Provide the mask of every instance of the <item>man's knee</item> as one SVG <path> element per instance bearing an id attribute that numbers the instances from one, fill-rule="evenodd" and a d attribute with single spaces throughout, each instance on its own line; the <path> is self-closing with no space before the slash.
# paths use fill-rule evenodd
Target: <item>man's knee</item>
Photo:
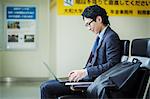
<path id="1" fill-rule="evenodd" d="M 47 81 L 45 82 L 43 82 L 40 87 L 40 88 L 42 92 L 46 92 L 51 89 L 50 86 L 51 86 L 49 82 Z"/>
<path id="2" fill-rule="evenodd" d="M 41 99 L 53 99 L 55 96 L 53 92 L 53 87 L 52 89 L 53 86 L 51 82 L 52 81 L 45 81 L 47 82 L 43 82 L 40 87 L 41 93 Z"/>
<path id="3" fill-rule="evenodd" d="M 53 94 L 55 94 L 55 90 L 56 91 L 58 86 L 56 81 L 52 80 L 44 82 L 43 82 L 40 87 L 41 93 L 48 94 L 48 95 Z"/>
<path id="4" fill-rule="evenodd" d="M 40 89 L 42 91 L 44 91 L 46 86 L 45 82 L 41 84 Z"/>

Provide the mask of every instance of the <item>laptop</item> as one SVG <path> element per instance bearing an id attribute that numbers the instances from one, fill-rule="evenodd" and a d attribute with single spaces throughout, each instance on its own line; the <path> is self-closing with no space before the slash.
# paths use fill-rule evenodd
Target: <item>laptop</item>
<path id="1" fill-rule="evenodd" d="M 43 62 L 44 66 L 48 69 L 49 73 L 52 74 L 52 75 L 55 79 L 57 81 L 60 83 L 62 83 L 66 85 L 66 86 L 70 86 L 74 85 L 72 86 L 85 87 L 86 85 L 86 87 L 90 85 L 92 82 L 88 82 L 84 81 L 76 82 L 71 81 L 71 83 L 67 78 L 65 79 L 58 79 L 55 74 L 54 74 L 50 68 L 47 63 Z"/>
<path id="2" fill-rule="evenodd" d="M 56 81 L 57 81 L 61 83 L 71 82 L 66 78 L 67 79 L 58 79 L 56 76 L 52 71 L 46 62 L 43 62 L 44 66 L 46 67 L 50 74 L 52 74 L 52 75 Z"/>

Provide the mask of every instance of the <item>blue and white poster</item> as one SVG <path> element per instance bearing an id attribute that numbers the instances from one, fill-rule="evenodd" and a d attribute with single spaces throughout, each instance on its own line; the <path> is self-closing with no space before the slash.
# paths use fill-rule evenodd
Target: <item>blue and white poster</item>
<path id="1" fill-rule="evenodd" d="M 6 37 L 7 43 L 7 49 L 32 49 L 36 48 L 36 23 L 37 17 L 36 19 L 37 14 L 36 11 L 36 7 L 34 6 L 20 6 L 22 5 L 16 6 L 17 5 L 13 6 L 6 6 L 6 15 L 5 19 L 6 21 L 6 25 L 7 39 Z"/>

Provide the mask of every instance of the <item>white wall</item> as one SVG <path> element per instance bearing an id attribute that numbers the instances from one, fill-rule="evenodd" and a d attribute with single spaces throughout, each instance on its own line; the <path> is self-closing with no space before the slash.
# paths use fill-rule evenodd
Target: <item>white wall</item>
<path id="1" fill-rule="evenodd" d="M 2 75 L 2 63 L 1 59 L 2 60 L 1 58 L 2 54 L 1 56 L 2 44 L 2 35 L 1 37 L 2 33 L 2 24 L 0 24 L 0 78 Z M 0 23 L 2 23 L 2 4 L 0 0 Z"/>
<path id="2" fill-rule="evenodd" d="M 148 28 L 149 26 L 150 26 L 150 19 L 148 19 L 147 23 L 148 21 Z M 147 29 L 149 30 L 147 31 L 150 31 L 150 28 Z M 149 33 L 149 34 L 150 34 L 150 33 Z"/>
<path id="3" fill-rule="evenodd" d="M 1 0 L 0 2 L 0 24 L 1 22 L 0 27 L 0 35 L 1 35 L 2 35 L 3 29 L 2 25 L 3 21 L 2 6 Z M 2 36 L 1 36 L 0 37 L 0 50 L 2 50 L 2 44 L 3 46 L 2 42 L 2 38 L 3 40 Z"/>
<path id="4" fill-rule="evenodd" d="M 62 76 L 67 75 L 68 72 L 73 69 L 80 69 L 84 66 L 88 56 L 89 56 L 93 38 L 94 38 L 94 34 L 93 34 L 86 29 L 83 24 L 82 19 L 81 17 L 77 16 L 71 16 L 73 17 L 65 16 L 58 16 L 57 19 L 57 45 L 56 43 L 57 47 L 57 72 L 58 76 Z"/>
<path id="5" fill-rule="evenodd" d="M 110 17 L 110 20 L 112 28 L 118 33 L 121 39 L 127 39 L 131 40 L 137 38 L 147 38 L 145 37 L 149 38 L 148 37 L 150 38 L 150 27 L 149 29 L 150 25 L 150 18 L 146 17 Z"/>
<path id="6" fill-rule="evenodd" d="M 2 62 L 1 59 L 2 61 L 1 56 L 1 51 L 0 53 L 0 78 L 2 75 Z"/>
<path id="7" fill-rule="evenodd" d="M 47 70 L 42 63 L 42 60 L 46 61 L 57 75 L 58 77 L 62 77 L 66 76 L 69 71 L 73 69 L 78 69 L 83 68 L 86 62 L 90 52 L 91 46 L 93 42 L 94 38 L 95 35 L 90 32 L 84 27 L 82 17 L 80 16 L 58 16 L 57 13 L 57 9 L 56 5 L 52 10 L 51 8 L 51 13 L 49 13 L 49 0 L 0 0 L 3 2 L 3 6 L 6 4 L 13 4 L 36 5 L 38 9 L 38 47 L 36 50 L 14 51 L 0 51 L 0 66 L 3 66 L 3 72 L 4 72 L 3 76 L 24 77 L 48 77 L 49 75 Z M 137 17 L 110 17 L 111 26 L 119 35 L 121 39 L 129 39 L 131 40 L 135 38 L 142 37 L 150 37 L 149 29 L 150 25 L 150 20 L 147 16 L 147 18 Z"/>
<path id="8" fill-rule="evenodd" d="M 56 62 L 57 64 L 56 55 L 56 48 L 57 50 L 56 45 L 56 31 L 57 31 L 56 27 L 57 27 L 56 23 L 57 19 L 56 21 L 57 17 L 56 12 L 57 14 L 56 9 L 57 8 L 52 8 L 50 12 L 51 12 L 50 15 L 50 28 L 49 26 L 50 30 L 50 39 L 49 37 L 50 41 L 48 43 L 50 46 L 50 51 L 49 49 L 50 55 L 50 66 L 53 67 L 52 70 L 52 72 L 53 70 L 56 75 L 55 70 L 56 72 Z"/>
<path id="9" fill-rule="evenodd" d="M 50 19 L 49 12 L 50 14 L 49 4 L 49 0 L 2 0 L 3 6 L 3 7 L 8 4 L 12 4 L 27 5 L 33 5 L 37 6 L 38 13 L 37 18 L 38 18 L 37 23 L 37 34 L 38 40 L 37 45 L 38 43 L 37 49 L 33 50 L 25 50 L 7 51 L 2 51 L 4 52 L 0 55 L 2 56 L 1 61 L 2 61 L 1 63 L 3 67 L 3 76 L 6 77 L 44 77 L 49 77 L 49 75 L 48 71 L 44 66 L 42 62 L 44 61 L 49 64 L 50 56 L 49 50 L 50 52 L 50 44 L 49 46 L 50 38 L 50 31 L 49 26 L 50 28 L 49 21 L 49 17 Z"/>

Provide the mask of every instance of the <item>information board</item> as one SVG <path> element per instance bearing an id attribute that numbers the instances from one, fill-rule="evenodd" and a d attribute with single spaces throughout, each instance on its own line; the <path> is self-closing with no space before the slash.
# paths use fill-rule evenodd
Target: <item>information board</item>
<path id="1" fill-rule="evenodd" d="M 6 27 L 5 25 L 6 37 L 6 48 L 9 49 L 32 49 L 36 48 L 36 33 L 37 35 L 36 26 L 36 19 L 37 21 L 36 15 L 37 17 L 36 12 L 36 8 L 35 6 L 31 6 L 11 5 L 12 6 L 8 6 L 4 7 L 7 9 L 5 9 L 6 13 L 5 18 L 5 23 Z"/>

